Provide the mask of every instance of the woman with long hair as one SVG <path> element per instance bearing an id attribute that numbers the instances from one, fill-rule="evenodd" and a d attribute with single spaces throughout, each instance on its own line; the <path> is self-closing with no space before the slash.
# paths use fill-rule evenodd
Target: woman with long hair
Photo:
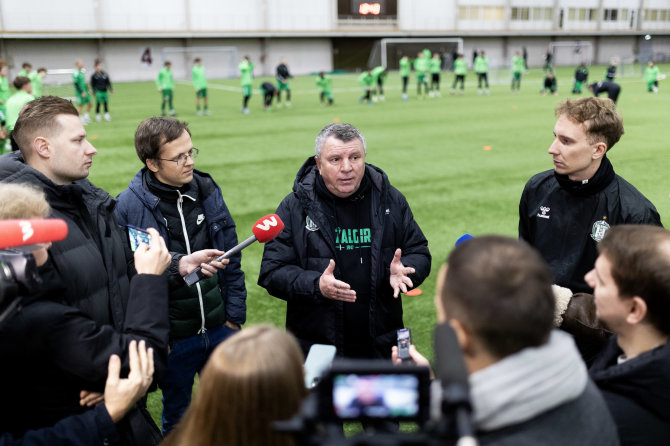
<path id="1" fill-rule="evenodd" d="M 176 428 L 161 444 L 169 446 L 254 445 L 294 445 L 292 435 L 273 432 L 272 422 L 289 419 L 299 411 L 302 400 L 306 394 L 304 383 L 303 356 L 295 338 L 290 334 L 269 325 L 259 325 L 244 329 L 226 340 L 215 349 L 203 370 L 195 397 Z"/>

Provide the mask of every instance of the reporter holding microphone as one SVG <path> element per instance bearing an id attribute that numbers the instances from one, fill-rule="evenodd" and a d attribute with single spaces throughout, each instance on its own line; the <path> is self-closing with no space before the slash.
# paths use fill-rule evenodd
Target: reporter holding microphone
<path id="1" fill-rule="evenodd" d="M 170 321 L 170 350 L 167 373 L 158 380 L 163 394 L 162 430 L 166 435 L 178 422 L 189 404 L 195 375 L 199 373 L 215 347 L 232 334 L 238 331 L 246 319 L 246 292 L 240 252 L 220 261 L 216 258 L 238 245 L 235 224 L 223 198 L 221 190 L 210 175 L 195 169 L 195 160 L 200 152 L 193 144 L 187 123 L 169 117 L 152 117 L 140 123 L 135 134 L 135 149 L 144 166 L 131 181 L 128 188 L 119 195 L 115 213 L 120 225 L 132 225 L 140 228 L 155 227 L 166 242 L 175 260 L 187 255 L 201 254 L 199 264 L 180 265 L 179 272 L 170 283 L 169 307 Z M 189 287 L 181 278 L 191 272 L 198 265 L 205 278 Z"/>

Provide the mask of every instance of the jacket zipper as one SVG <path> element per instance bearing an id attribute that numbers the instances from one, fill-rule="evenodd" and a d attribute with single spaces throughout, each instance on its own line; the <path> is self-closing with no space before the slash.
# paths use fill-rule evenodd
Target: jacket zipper
<path id="1" fill-rule="evenodd" d="M 178 195 L 177 208 L 179 213 L 185 245 L 186 246 L 187 254 L 191 254 L 190 242 L 189 241 L 184 217 L 182 208 L 183 198 L 185 196 L 190 199 L 194 200 L 190 196 L 181 194 L 180 190 L 177 190 Z M 200 308 L 201 318 L 201 327 L 197 334 L 203 335 L 207 330 L 205 326 L 205 322 L 204 307 L 202 293 L 200 283 L 196 283 Z"/>

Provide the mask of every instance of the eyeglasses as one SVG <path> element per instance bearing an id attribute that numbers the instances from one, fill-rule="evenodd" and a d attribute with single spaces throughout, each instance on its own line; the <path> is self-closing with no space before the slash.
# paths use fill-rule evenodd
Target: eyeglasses
<path id="1" fill-rule="evenodd" d="M 155 159 L 173 162 L 177 163 L 178 166 L 182 166 L 186 164 L 188 158 L 196 159 L 199 153 L 199 149 L 198 149 L 194 147 L 188 153 L 180 155 L 180 156 L 173 159 L 169 159 L 157 158 Z"/>

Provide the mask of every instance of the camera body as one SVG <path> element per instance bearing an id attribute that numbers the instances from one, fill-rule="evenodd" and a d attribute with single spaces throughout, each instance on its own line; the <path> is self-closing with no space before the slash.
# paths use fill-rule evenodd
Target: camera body
<path id="1" fill-rule="evenodd" d="M 430 405 L 430 373 L 429 368 L 405 364 L 396 367 L 389 360 L 341 360 L 334 363 L 316 389 L 318 402 L 318 418 L 326 422 L 359 421 L 411 421 L 423 426 L 429 417 Z"/>
<path id="2" fill-rule="evenodd" d="M 0 323 L 6 319 L 11 313 L 18 303 L 20 297 L 25 295 L 32 294 L 39 286 L 41 282 L 39 278 L 37 265 L 32 254 L 13 249 L 0 250 Z"/>

